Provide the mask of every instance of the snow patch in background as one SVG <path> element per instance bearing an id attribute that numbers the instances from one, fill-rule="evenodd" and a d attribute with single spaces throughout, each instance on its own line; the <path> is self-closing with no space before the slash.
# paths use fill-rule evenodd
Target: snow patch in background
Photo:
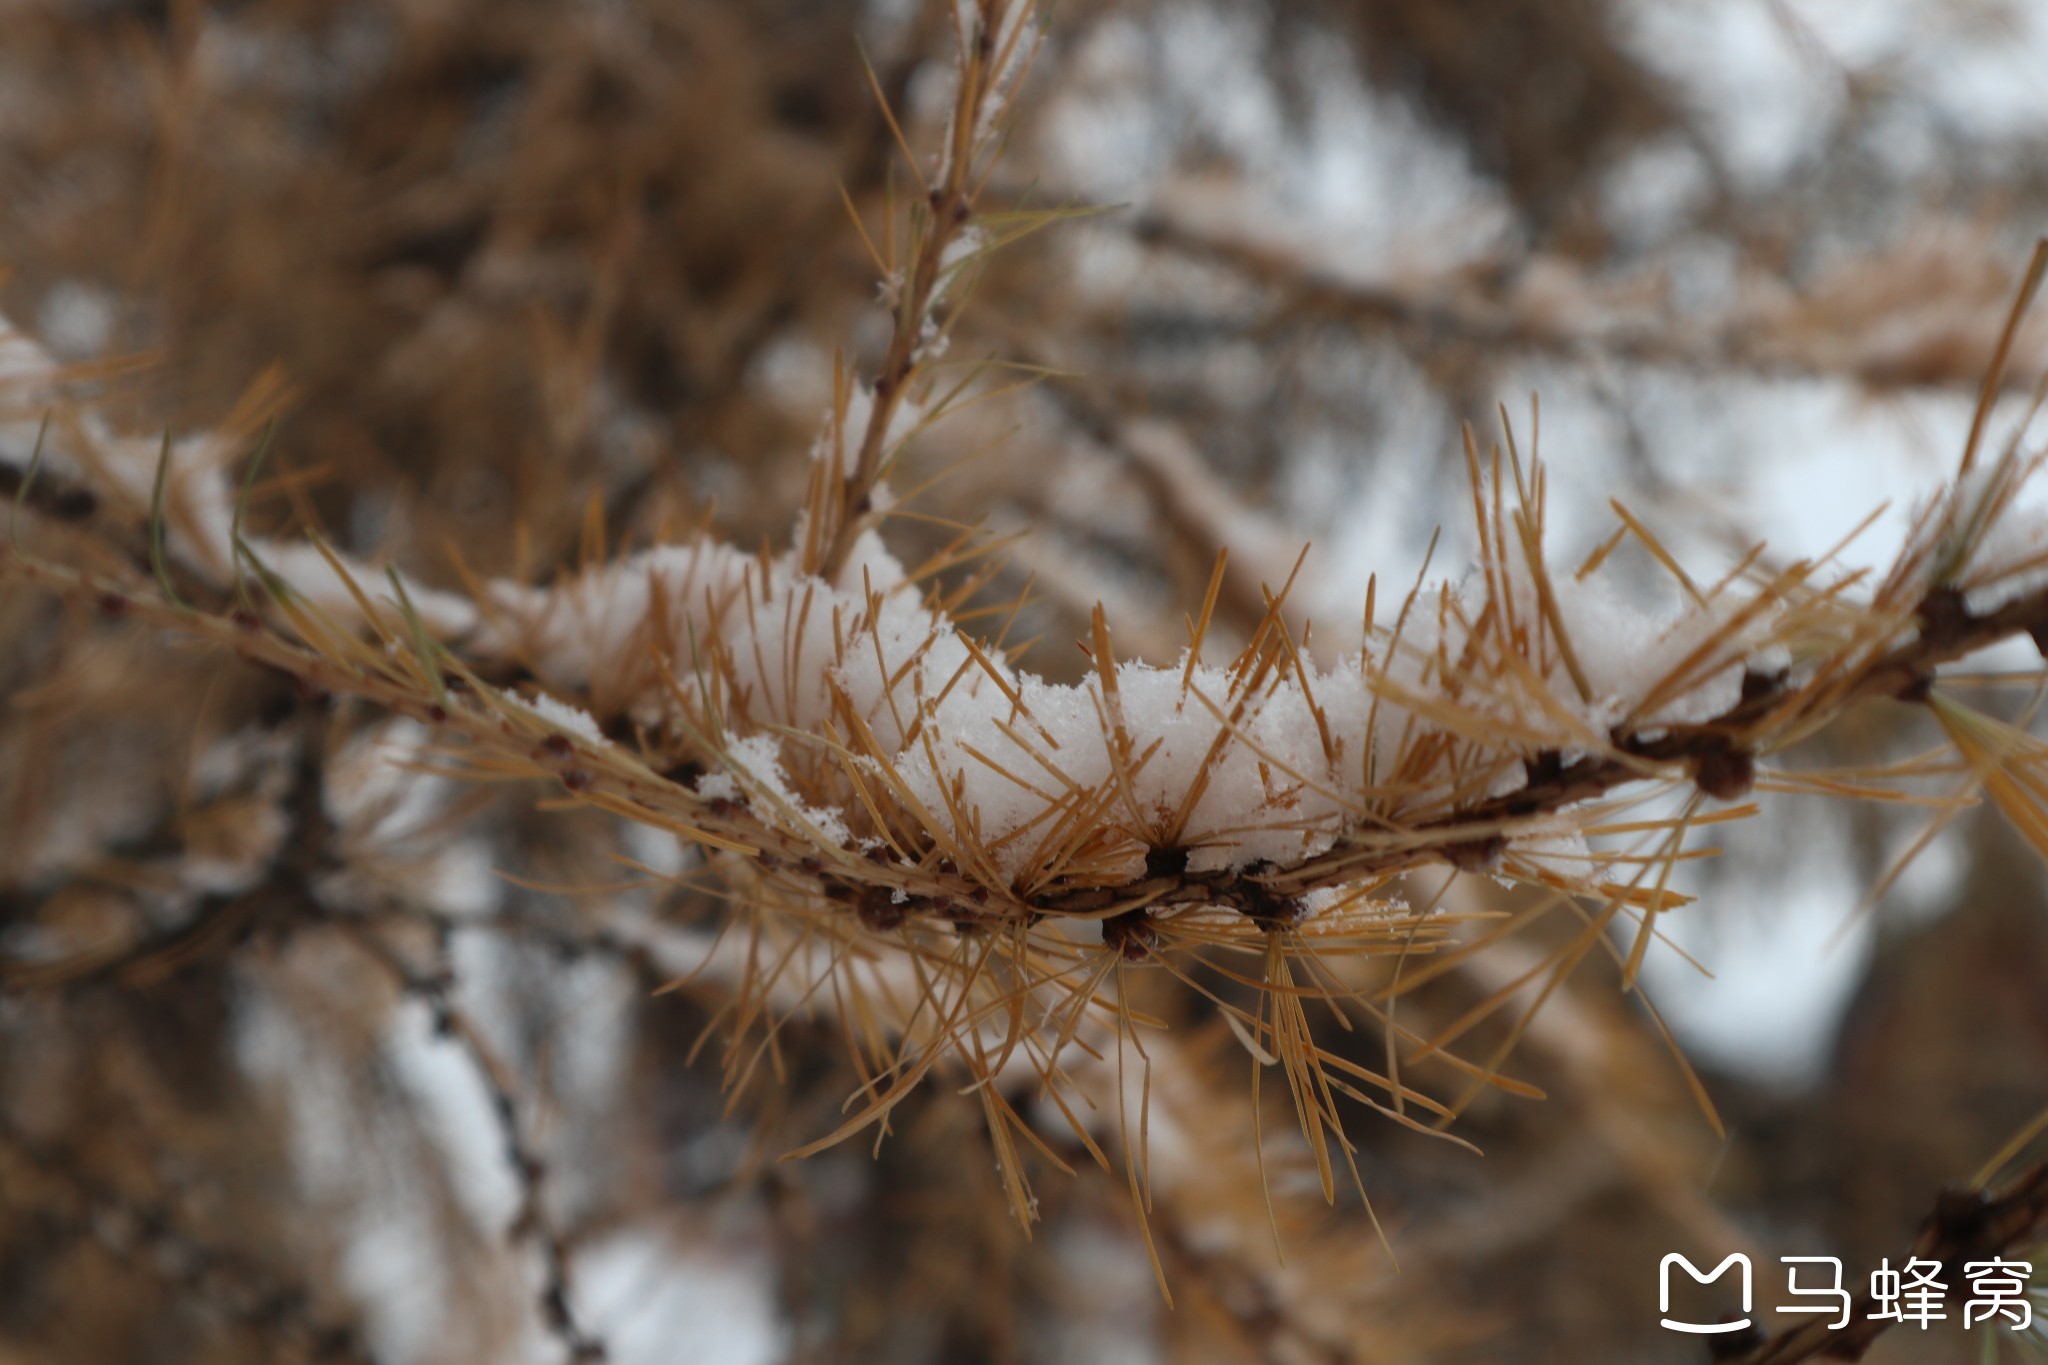
<path id="1" fill-rule="evenodd" d="M 425 1131 L 437 1141 L 455 1194 L 469 1218 L 491 1239 L 509 1230 L 520 1208 L 521 1191 L 506 1156 L 502 1133 L 494 1113 L 492 1097 L 470 1055 L 455 1039 L 438 1035 L 426 1006 L 409 1001 L 394 1017 L 385 1052 L 396 1081 L 406 1091 Z M 530 1122 L 531 1115 L 520 1114 L 521 1122 Z"/>
<path id="2" fill-rule="evenodd" d="M 1925 171 L 1951 141 L 1985 145 L 2036 140 L 2048 116 L 2048 6 L 2032 3 L 1955 4 L 1944 0 L 1727 0 L 1712 4 L 1672 4 L 1662 0 L 1635 0 L 1627 13 L 1637 56 L 1667 80 L 1699 117 L 1718 157 L 1741 187 L 1762 190 L 1825 154 L 1854 84 L 1905 119 L 1878 118 L 1887 135 L 1858 143 L 1902 175 Z"/>
<path id="3" fill-rule="evenodd" d="M 1710 5 L 1637 4 L 1630 15 L 1638 56 L 1675 86 L 1710 138 L 1729 175 L 1746 188 L 1761 188 L 1781 179 L 1795 167 L 1819 154 L 1847 101 L 1840 79 L 1829 79 L 1825 56 L 1799 43 L 1799 35 L 1763 0 L 1721 0 Z"/>
<path id="4" fill-rule="evenodd" d="M 1872 916 L 1851 917 L 1867 888 L 1839 834 L 1813 832 L 1796 859 L 1766 859 L 1752 868 L 1730 859 L 1708 888 L 1706 901 L 1659 919 L 1659 931 L 1713 973 L 1711 979 L 1663 944 L 1651 952 L 1644 966 L 1644 986 L 1693 1061 L 1791 1089 L 1807 1087 L 1822 1076 L 1831 1055 L 1840 1021 L 1861 981 L 1871 954 L 1876 921 Z"/>
<path id="5" fill-rule="evenodd" d="M 1285 56 L 1298 72 L 1303 104 L 1289 116 L 1264 68 L 1271 52 L 1264 24 L 1225 7 L 1187 5 L 1149 16 L 1112 18 L 1095 25 L 1072 55 L 1066 90 L 1046 121 L 1046 157 L 1066 186 L 1097 202 L 1162 205 L 1211 226 L 1286 235 L 1344 277 L 1383 278 L 1390 270 L 1445 269 L 1488 249 L 1507 231 L 1512 217 L 1495 184 L 1474 172 L 1462 144 L 1419 118 L 1404 101 L 1373 89 L 1321 44 Z M 1191 148 L 1213 150 L 1224 166 L 1212 194 L 1195 189 L 1202 176 L 1177 163 Z M 1147 89 L 1163 90 L 1165 98 L 1148 102 Z"/>
<path id="6" fill-rule="evenodd" d="M 715 1362 L 719 1365 L 771 1365 L 788 1357 L 790 1335 L 774 1293 L 775 1268 L 767 1247 L 700 1241 L 686 1252 L 652 1229 L 632 1228 L 593 1245 L 577 1259 L 577 1294 L 594 1329 L 605 1339 L 613 1365 L 668 1365 L 672 1362 Z"/>

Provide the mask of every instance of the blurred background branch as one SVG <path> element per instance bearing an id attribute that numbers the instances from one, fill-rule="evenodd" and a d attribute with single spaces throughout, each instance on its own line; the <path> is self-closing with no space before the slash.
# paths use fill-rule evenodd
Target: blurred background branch
<path id="1" fill-rule="evenodd" d="M 1068 1134 L 1027 1152 L 1040 1223 L 1028 1241 L 1008 1211 L 978 1096 L 929 1085 L 865 1139 L 787 1164 L 865 1084 L 825 1000 L 741 1025 L 760 970 L 717 955 L 734 878 L 536 781 L 458 782 L 424 728 L 165 638 L 121 605 L 7 590 L 0 621 L 0 1360 L 839 1360 L 1697 1361 L 1656 1323 L 1661 1255 L 1840 1255 L 1855 1279 L 1906 1242 L 1931 1203 L 2048 1101 L 2048 927 L 2037 860 L 1993 819 L 1962 820 L 1869 910 L 1859 904 L 1917 833 L 1924 809 L 1772 796 L 1769 820 L 1715 833 L 1729 857 L 1678 866 L 1673 886 L 1703 898 L 1658 926 L 1716 976 L 1659 951 L 1643 978 L 1727 1131 L 1719 1138 L 1640 1001 L 1592 968 L 1558 988 L 1512 1060 L 1546 1102 L 1481 1093 L 1456 1129 L 1484 1158 L 1346 1103 L 1371 1210 L 1326 1205 L 1284 1094 L 1211 1011 L 1138 982 L 1174 1039 L 1152 1048 L 1150 1214 Z M 1767 541 L 1782 559 L 1823 552 L 1882 501 L 1895 506 L 1845 562 L 1884 564 L 1916 498 L 1947 477 L 2048 197 L 2048 28 L 2034 6 L 1987 1 L 1431 4 L 1336 0 L 1161 5 L 1059 6 L 988 194 L 1007 203 L 1122 206 L 1012 245 L 978 272 L 940 372 L 1003 356 L 1049 378 L 907 442 L 893 482 L 920 495 L 883 527 L 905 563 L 943 555 L 963 526 L 1022 536 L 984 592 L 1044 676 L 1078 678 L 1099 600 L 1127 654 L 1172 664 L 1224 547 L 1215 631 L 1227 650 L 1251 636 L 1304 541 L 1314 543 L 1286 622 L 1308 652 L 1352 642 L 1370 579 L 1395 603 L 1433 545 L 1442 572 L 1472 559 L 1458 432 L 1539 391 L 1560 548 L 1582 556 L 1615 495 L 1704 573 Z M 0 8 L 0 305 L 72 367 L 71 386 L 133 440 L 265 425 L 242 400 L 268 393 L 278 417 L 247 511 L 263 535 L 321 530 L 342 552 L 454 591 L 468 572 L 533 580 L 703 525 L 733 545 L 783 544 L 840 360 L 872 375 L 892 344 L 866 248 L 916 189 L 882 109 L 927 149 L 946 114 L 953 20 L 944 4 L 628 3 L 21 0 Z M 1332 1056 L 1379 1069 L 1396 1027 L 1426 1039 L 1503 995 L 1584 927 L 1559 921 L 1416 992 L 1314 1027 Z M 0 459 L 1 536 L 72 567 L 150 566 L 144 511 Z M 1910 761 L 1936 738 L 1916 708 L 1879 706 L 1823 736 L 1807 763 Z M 2025 648 L 1981 659 L 1983 706 L 2024 722 L 2034 660 Z M 1975 1361 L 1983 1343 L 1956 1330 L 1873 1341 L 1870 1361 Z M 2016 337 L 1999 421 L 2018 414 L 2048 355 L 2037 322 Z M 1466 879 L 1459 916 L 1523 914 L 1531 896 Z M 1107 1070 L 1088 1084 L 1106 1113 L 1132 1084 Z M 1398 888 L 1418 907 L 1438 894 L 1434 869 Z"/>

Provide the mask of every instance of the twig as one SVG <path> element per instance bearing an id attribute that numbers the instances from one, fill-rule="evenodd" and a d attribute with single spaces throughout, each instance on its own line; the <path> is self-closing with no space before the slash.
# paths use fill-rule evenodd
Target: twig
<path id="1" fill-rule="evenodd" d="M 1772 346 L 1771 316 L 1727 315 L 1709 330 L 1690 326 L 1667 314 L 1603 325 L 1574 325 L 1555 316 L 1556 310 L 1478 294 L 1466 281 L 1454 277 L 1422 286 L 1374 283 L 1336 276 L 1296 257 L 1283 246 L 1198 228 L 1157 211 L 1131 219 L 1130 230 L 1136 241 L 1217 266 L 1276 296 L 1279 314 L 1338 319 L 1390 331 L 1422 350 L 1455 348 L 1482 354 L 1519 353 L 1576 360 L 1605 359 L 1688 372 L 1728 371 L 1768 378 L 1847 378 L 1872 387 L 1962 387 L 1968 381 L 1960 369 L 1952 375 L 1920 373 L 1881 352 L 1835 359 L 1780 342 Z M 2002 376 L 2001 389 L 2024 389 L 2019 376 Z M 1230 330 L 1240 336 L 1247 324 L 1238 321 Z"/>
<path id="2" fill-rule="evenodd" d="M 1004 75 L 1014 58 L 1013 45 L 1030 41 L 1022 32 L 1030 0 L 978 0 L 958 37 L 961 48 L 940 179 L 927 187 L 915 252 L 908 278 L 897 283 L 894 326 L 889 345 L 876 374 L 867 423 L 851 467 L 842 471 L 837 451 L 827 468 L 842 475 L 842 482 L 819 506 L 821 519 L 830 529 L 809 568 L 827 580 L 836 580 L 856 540 L 877 518 L 874 493 L 882 473 L 892 423 L 930 346 L 935 329 L 933 311 L 957 266 L 950 251 L 972 219 L 982 152 L 990 139 L 993 111 L 1004 96 Z"/>

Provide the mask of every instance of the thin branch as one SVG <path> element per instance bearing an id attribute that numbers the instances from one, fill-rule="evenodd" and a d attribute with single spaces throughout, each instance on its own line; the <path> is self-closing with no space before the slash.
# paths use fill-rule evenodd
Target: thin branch
<path id="1" fill-rule="evenodd" d="M 1953 1189 L 1940 1194 L 1908 1252 L 1908 1257 L 1940 1263 L 1949 1283 L 1960 1279 L 1966 1262 L 2000 1258 L 2039 1239 L 2048 1229 L 2048 1156 L 2031 1164 L 1994 1193 Z M 1726 1365 L 1786 1365 L 1814 1359 L 1861 1360 L 1874 1342 L 1900 1319 L 1870 1316 L 1877 1304 L 1870 1295 L 1857 1298 L 1846 1326 L 1837 1329 L 1813 1320 L 1735 1354 L 1717 1354 L 1713 1359 Z"/>
<path id="2" fill-rule="evenodd" d="M 542 1285 L 536 1301 L 547 1329 L 562 1342 L 573 1365 L 587 1365 L 609 1358 L 604 1340 L 582 1321 L 573 1308 L 570 1290 L 570 1251 L 567 1240 L 547 1210 L 544 1195 L 546 1164 L 524 1135 L 512 1069 L 497 1055 L 474 1022 L 453 1003 L 455 977 L 447 956 L 447 929 L 443 926 L 435 937 L 437 965 L 430 973 L 416 970 L 377 932 L 348 920 L 333 920 L 365 956 L 428 1010 L 436 1036 L 456 1044 L 485 1088 L 506 1161 L 519 1190 L 520 1204 L 508 1234 L 514 1242 L 530 1242 L 540 1262 Z"/>
<path id="3" fill-rule="evenodd" d="M 895 317 L 890 342 L 873 381 L 873 399 L 851 468 L 841 466 L 841 451 L 833 451 L 826 468 L 843 476 L 817 509 L 830 530 L 809 570 L 831 582 L 837 579 L 857 538 L 879 518 L 874 494 L 882 475 L 891 427 L 937 331 L 933 312 L 958 265 L 951 252 L 972 220 L 983 151 L 991 139 L 993 115 L 1006 95 L 1004 76 L 1013 56 L 1007 46 L 1031 41 L 1024 33 L 1030 0 L 981 0 L 972 7 L 971 31 L 960 32 L 955 95 L 949 116 L 941 178 L 927 188 L 924 203 L 915 209 L 916 251 L 906 279 L 893 282 Z"/>

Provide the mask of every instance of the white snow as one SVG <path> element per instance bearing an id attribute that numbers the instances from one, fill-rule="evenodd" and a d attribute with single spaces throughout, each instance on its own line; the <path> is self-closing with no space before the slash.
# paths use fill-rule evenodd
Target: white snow
<path id="1" fill-rule="evenodd" d="M 630 1226 L 586 1249 L 578 1258 L 578 1292 L 594 1329 L 604 1338 L 615 1365 L 667 1365 L 671 1362 L 698 1361 L 722 1365 L 771 1365 L 788 1357 L 790 1332 L 776 1299 L 774 1263 L 768 1243 L 731 1239 L 680 1245 L 651 1228 Z"/>
<path id="2" fill-rule="evenodd" d="M 1476 573 L 1419 610 L 1396 651 L 1385 640 L 1326 669 L 1305 659 L 1252 681 L 1208 662 L 1118 663 L 1112 695 L 1097 674 L 1076 685 L 1047 682 L 971 647 L 950 622 L 899 585 L 901 571 L 877 539 L 862 546 L 863 578 L 878 589 L 872 596 L 799 574 L 790 556 L 764 560 L 709 541 L 655 550 L 546 589 L 499 589 L 489 644 L 524 657 L 547 682 L 566 689 L 639 678 L 625 704 L 650 723 L 681 712 L 698 731 L 725 730 L 729 770 L 700 780 L 700 795 L 755 800 L 765 817 L 848 844 L 859 821 L 850 789 L 843 811 L 818 806 L 838 759 L 770 732 L 834 733 L 888 767 L 935 834 L 990 848 L 1003 875 L 1024 882 L 1062 847 L 1061 812 L 1094 799 L 1139 842 L 1177 838 L 1196 871 L 1302 861 L 1331 847 L 1370 805 L 1387 816 L 1470 789 L 1508 790 L 1523 754 L 1547 747 L 1572 752 L 1600 747 L 1617 721 L 1666 724 L 1705 719 L 1735 703 L 1746 666 L 1779 662 L 1769 611 L 1738 621 L 1739 588 L 1699 606 L 1684 600 L 1652 615 L 1553 565 L 1552 591 L 1589 695 L 1581 698 L 1556 640 L 1530 648 L 1527 662 L 1472 675 L 1451 704 L 1435 671 L 1439 654 L 1500 650 L 1496 636 L 1470 638 L 1490 592 L 1504 592 L 1524 624 L 1552 636 L 1518 547 L 1493 582 Z M 1397 796 L 1366 770 L 1367 753 L 1397 754 L 1418 725 L 1440 724 L 1412 707 L 1426 699 L 1507 728 L 1508 745 L 1474 746 L 1407 775 L 1411 790 Z M 1581 867 L 1583 859 L 1559 854 L 1552 869 Z"/>
<path id="3" fill-rule="evenodd" d="M 594 718 L 588 712 L 545 693 L 537 693 L 521 700 L 523 706 L 556 728 L 596 744 L 608 743 Z"/>

